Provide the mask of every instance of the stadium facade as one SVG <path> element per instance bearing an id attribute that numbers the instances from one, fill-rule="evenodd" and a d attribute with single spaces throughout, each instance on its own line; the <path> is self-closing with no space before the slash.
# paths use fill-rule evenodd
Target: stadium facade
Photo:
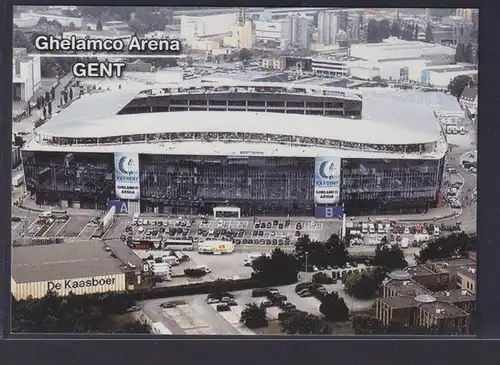
<path id="1" fill-rule="evenodd" d="M 401 120 L 398 124 L 382 123 L 352 115 L 348 110 L 360 96 L 348 95 L 348 90 L 319 90 L 316 97 L 313 90 L 300 86 L 303 90 L 297 91 L 296 85 L 266 94 L 256 85 L 222 87 L 225 90 L 183 88 L 137 93 L 108 91 L 101 94 L 84 96 L 35 131 L 36 137 L 23 148 L 23 159 L 27 189 L 39 204 L 50 204 L 103 210 L 111 201 L 122 201 L 128 212 L 151 212 L 181 214 L 211 214 L 214 207 L 227 206 L 238 207 L 243 215 L 324 215 L 328 208 L 343 205 L 349 215 L 420 212 L 436 205 L 442 179 L 447 143 L 441 128 L 431 114 L 430 128 L 410 127 Z M 279 98 L 285 101 L 283 115 L 272 111 L 269 103 Z M 336 103 L 344 105 L 341 113 L 329 114 L 327 103 Z M 308 102 L 314 103 L 316 98 L 323 104 L 309 107 L 322 112 L 320 116 L 307 114 Z M 213 94 L 225 103 L 222 109 L 210 107 Z M 262 100 L 265 106 L 257 111 L 248 107 L 252 100 Z M 245 100 L 246 106 L 240 109 L 228 108 L 234 100 Z M 294 106 L 288 111 L 289 98 L 303 104 L 300 114 Z M 180 100 L 187 100 L 186 109 L 176 110 Z M 197 99 L 207 102 L 198 110 Z"/>

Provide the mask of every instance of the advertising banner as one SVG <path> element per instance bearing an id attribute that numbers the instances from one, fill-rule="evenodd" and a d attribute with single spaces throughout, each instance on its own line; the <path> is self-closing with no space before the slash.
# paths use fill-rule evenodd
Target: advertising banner
<path id="1" fill-rule="evenodd" d="M 111 200 L 107 202 L 107 207 L 109 211 L 113 206 L 115 209 L 115 213 L 118 214 L 129 214 L 127 201 Z"/>
<path id="2" fill-rule="evenodd" d="M 314 186 L 315 203 L 320 204 L 335 204 L 339 202 L 340 198 L 341 161 L 341 159 L 337 157 L 317 157 L 315 160 L 315 188 Z"/>
<path id="3" fill-rule="evenodd" d="M 343 217 L 344 212 L 344 208 L 341 206 L 323 206 L 319 207 L 315 207 L 315 218 L 319 218 L 328 219 L 332 218 L 338 219 L 342 217 Z"/>
<path id="4" fill-rule="evenodd" d="M 115 153 L 114 157 L 115 165 L 115 186 L 117 199 L 136 200 L 140 199 L 140 189 L 139 166 L 139 157 L 137 153 Z"/>

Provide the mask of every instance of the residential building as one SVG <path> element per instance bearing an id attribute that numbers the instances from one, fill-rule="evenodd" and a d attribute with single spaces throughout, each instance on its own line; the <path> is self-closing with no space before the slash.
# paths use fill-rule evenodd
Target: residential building
<path id="1" fill-rule="evenodd" d="M 39 56 L 28 55 L 27 49 L 18 48 L 14 48 L 13 53 L 13 101 L 22 101 L 27 102 L 33 97 L 36 91 L 41 86 L 41 65 Z"/>
<path id="2" fill-rule="evenodd" d="M 461 289 L 469 291 L 476 294 L 477 287 L 476 283 L 477 281 L 476 267 L 462 267 L 457 269 L 457 284 Z"/>
<path id="3" fill-rule="evenodd" d="M 466 87 L 461 94 L 459 102 L 462 107 L 467 110 L 469 115 L 473 117 L 477 114 L 478 102 L 478 92 L 477 87 Z"/>
<path id="4" fill-rule="evenodd" d="M 325 12 L 320 12 L 318 15 L 318 43 L 325 44 L 337 44 L 337 39 L 336 39 L 339 28 L 339 18 L 337 13 L 332 11 L 327 11 Z"/>
<path id="5" fill-rule="evenodd" d="M 289 48 L 293 48 L 303 50 L 309 49 L 310 42 L 310 38 L 309 27 L 311 22 L 310 18 L 302 14 L 289 14 L 285 21 L 283 29 L 282 40 L 281 48 L 285 50 Z"/>
<path id="6" fill-rule="evenodd" d="M 285 60 L 282 58 L 265 58 L 263 59 L 262 60 L 262 67 L 267 69 L 274 70 L 281 70 L 285 68 Z"/>
<path id="7" fill-rule="evenodd" d="M 391 274 L 391 278 L 384 284 L 382 297 L 377 299 L 376 306 L 376 317 L 387 327 L 392 321 L 396 321 L 403 325 L 428 328 L 435 327 L 456 334 L 464 335 L 469 333 L 470 327 L 470 312 L 476 309 L 476 295 L 471 291 L 456 288 L 444 291 L 434 292 L 412 279 L 412 275 L 407 272 L 397 272 Z"/>

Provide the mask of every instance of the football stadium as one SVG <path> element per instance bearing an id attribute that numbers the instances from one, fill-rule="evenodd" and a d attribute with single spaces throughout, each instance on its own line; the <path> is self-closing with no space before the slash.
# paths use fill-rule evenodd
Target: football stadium
<path id="1" fill-rule="evenodd" d="M 431 108 L 409 102 L 391 103 L 344 89 L 313 86 L 238 82 L 231 84 L 178 85 L 157 90 L 108 90 L 84 95 L 36 130 L 34 138 L 22 150 L 27 189 L 38 203 L 88 209 L 105 209 L 110 201 L 122 201 L 130 213 L 145 212 L 176 214 L 212 214 L 216 210 L 228 215 L 257 216 L 316 216 L 320 218 L 342 206 L 348 215 L 409 213 L 422 212 L 436 205 L 444 168 L 444 158 L 448 148 L 446 137 Z"/>

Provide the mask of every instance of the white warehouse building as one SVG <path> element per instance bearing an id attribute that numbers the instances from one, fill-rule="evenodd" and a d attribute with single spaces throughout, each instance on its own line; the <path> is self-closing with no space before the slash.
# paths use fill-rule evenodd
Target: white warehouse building
<path id="1" fill-rule="evenodd" d="M 39 56 L 32 56 L 28 55 L 27 50 L 20 48 L 14 48 L 13 67 L 13 101 L 22 101 L 27 102 L 33 97 L 36 91 L 41 86 L 41 62 Z"/>
<path id="2" fill-rule="evenodd" d="M 237 22 L 237 13 L 225 13 L 227 14 L 222 14 L 203 16 L 193 16 L 181 15 L 181 38 L 185 39 L 189 43 L 194 40 L 200 38 L 227 34 L 232 31 Z"/>
<path id="3" fill-rule="evenodd" d="M 82 28 L 82 18 L 73 17 L 69 17 L 61 15 L 57 15 L 48 13 L 31 13 L 27 12 L 25 13 L 21 13 L 19 17 L 15 17 L 13 21 L 18 27 L 23 28 L 31 28 L 35 26 L 41 18 L 45 18 L 49 21 L 55 21 L 59 22 L 63 26 L 69 26 L 73 23 L 76 28 Z"/>
<path id="4" fill-rule="evenodd" d="M 113 258 L 109 252 L 105 251 L 102 243 L 91 241 L 78 244 L 70 243 L 53 244 L 45 245 L 12 247 L 11 293 L 16 300 L 32 298 L 40 298 L 46 295 L 48 291 L 54 292 L 58 295 L 65 296 L 71 292 L 77 295 L 100 293 L 112 291 L 118 292 L 127 290 L 125 271 L 119 260 Z"/>
<path id="5" fill-rule="evenodd" d="M 255 31 L 255 37 L 257 41 L 272 41 L 277 42 L 281 41 L 284 30 L 284 22 L 275 20 L 273 21 L 254 21 Z"/>

